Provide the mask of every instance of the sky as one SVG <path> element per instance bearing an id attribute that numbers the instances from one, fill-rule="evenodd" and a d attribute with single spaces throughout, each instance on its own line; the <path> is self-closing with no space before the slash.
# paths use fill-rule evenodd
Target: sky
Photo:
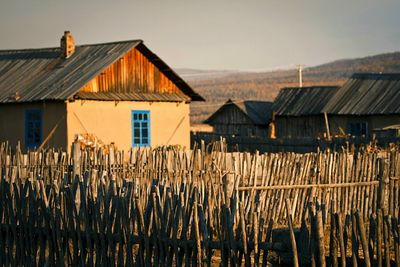
<path id="1" fill-rule="evenodd" d="M 340 59 L 361 57 L 400 50 L 400 0 L 268 0 L 131 0 L 71 0 L 67 1 L 51 0 L 0 0 L 0 49 L 10 49 L 54 47 L 59 45 L 59 40 L 64 30 L 70 30 L 75 39 L 77 45 L 136 39 L 142 39 L 147 46 L 170 66 L 176 68 L 189 68 L 211 70 L 232 70 L 259 71 L 286 68 L 292 68 L 297 64 L 312 66 Z"/>

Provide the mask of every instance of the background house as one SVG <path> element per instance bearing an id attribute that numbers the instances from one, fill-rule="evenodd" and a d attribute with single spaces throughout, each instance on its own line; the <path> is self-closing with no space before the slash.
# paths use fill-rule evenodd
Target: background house
<path id="1" fill-rule="evenodd" d="M 213 133 L 217 135 L 241 136 L 242 137 L 260 137 L 267 138 L 268 134 L 268 125 L 271 119 L 272 113 L 272 103 L 265 101 L 254 101 L 232 100 L 230 99 L 205 121 L 205 122 L 213 127 Z"/>
<path id="2" fill-rule="evenodd" d="M 68 148 L 76 134 L 94 134 L 105 143 L 114 142 L 120 149 L 128 149 L 133 146 L 155 146 L 167 144 L 177 144 L 188 147 L 190 143 L 189 110 L 189 101 L 200 101 L 204 99 L 199 95 L 157 56 L 146 47 L 141 40 L 137 40 L 99 44 L 75 46 L 73 37 L 66 31 L 61 40 L 61 46 L 56 48 L 13 50 L 0 51 L 0 141 L 9 141 L 12 146 L 21 141 L 23 147 L 29 148 L 38 147 L 44 144 L 54 147 Z"/>
<path id="3" fill-rule="evenodd" d="M 274 120 L 277 138 L 313 138 L 324 137 L 327 132 L 324 115 L 321 111 L 325 105 L 331 98 L 338 88 L 334 86 L 314 86 L 312 87 L 293 87 L 281 89 L 273 104 Z"/>
<path id="4" fill-rule="evenodd" d="M 371 137 L 374 132 L 380 135 L 392 135 L 394 138 L 398 133 L 398 126 L 400 123 L 400 74 L 391 74 L 357 73 L 352 76 L 331 98 L 322 110 L 328 114 L 329 119 L 329 123 L 332 135 L 343 135 Z"/>

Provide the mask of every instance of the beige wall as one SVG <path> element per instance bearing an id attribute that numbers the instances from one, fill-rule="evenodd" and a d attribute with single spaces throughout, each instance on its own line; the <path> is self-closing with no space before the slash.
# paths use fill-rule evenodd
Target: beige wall
<path id="1" fill-rule="evenodd" d="M 89 133 L 93 133 L 106 144 L 114 142 L 119 149 L 129 150 L 132 146 L 132 137 L 131 114 L 131 110 L 146 110 L 150 111 L 150 124 L 151 146 L 170 145 L 178 144 L 189 148 L 190 142 L 189 104 L 184 103 L 156 102 L 145 102 L 123 101 L 119 102 L 109 101 L 98 101 L 78 100 L 76 101 L 67 103 L 67 113 L 68 143 L 72 143 L 74 139 L 75 134 Z"/>
<path id="2" fill-rule="evenodd" d="M 22 148 L 25 148 L 25 111 L 29 109 L 42 109 L 43 119 L 42 140 L 46 139 L 57 124 L 58 126 L 46 146 L 57 148 L 66 148 L 67 141 L 66 138 L 66 121 L 65 112 L 66 106 L 64 102 L 40 102 L 36 103 L 1 104 L 0 108 L 0 142 L 9 141 L 10 145 L 14 147 L 19 140 L 21 142 Z"/>

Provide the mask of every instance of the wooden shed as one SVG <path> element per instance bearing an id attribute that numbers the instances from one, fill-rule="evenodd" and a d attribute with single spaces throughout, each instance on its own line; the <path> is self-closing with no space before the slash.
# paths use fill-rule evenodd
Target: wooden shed
<path id="1" fill-rule="evenodd" d="M 328 102 L 339 87 L 333 86 L 313 86 L 311 87 L 291 87 L 281 89 L 273 104 L 274 119 L 273 123 L 275 124 L 277 138 L 317 138 L 326 136 L 327 131 L 325 118 L 322 110 L 327 102 Z"/>
<path id="2" fill-rule="evenodd" d="M 271 119 L 272 113 L 272 102 L 265 101 L 235 100 L 230 99 L 225 103 L 219 109 L 208 118 L 205 122 L 213 127 L 214 134 L 223 135 L 249 137 L 262 137 L 266 139 L 268 131 L 268 125 Z"/>
<path id="3" fill-rule="evenodd" d="M 400 74 L 380 73 L 356 73 L 334 94 L 323 109 L 328 115 L 330 128 L 332 135 L 341 136 L 359 136 L 372 137 L 374 131 L 381 135 L 384 131 L 388 131 L 387 134 L 391 133 L 397 135 L 398 131 L 394 130 L 394 126 L 400 124 Z"/>
<path id="4" fill-rule="evenodd" d="M 128 149 L 134 146 L 152 146 L 177 144 L 188 147 L 190 143 L 189 102 L 204 100 L 163 61 L 145 46 L 141 40 L 136 40 L 76 46 L 70 32 L 65 32 L 62 38 L 60 47 L 39 49 L 9 50 L 0 51 L 0 141 L 8 141 L 14 146 L 19 140 L 24 148 L 39 147 L 45 145 L 67 149 L 77 134 L 92 134 L 105 143 L 114 142 L 120 149 Z"/>

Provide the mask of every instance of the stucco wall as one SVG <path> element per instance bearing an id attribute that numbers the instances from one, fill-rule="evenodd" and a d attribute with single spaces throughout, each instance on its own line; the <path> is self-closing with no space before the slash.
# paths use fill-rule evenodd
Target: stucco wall
<path id="1" fill-rule="evenodd" d="M 0 108 L 0 142 L 9 141 L 10 145 L 14 147 L 19 140 L 21 142 L 22 148 L 25 148 L 25 111 L 29 109 L 41 109 L 43 114 L 42 141 L 47 137 L 52 130 L 58 123 L 58 126 L 46 146 L 57 148 L 66 148 L 67 144 L 66 135 L 66 119 L 65 114 L 66 106 L 64 102 L 40 102 L 36 103 L 1 104 Z"/>
<path id="2" fill-rule="evenodd" d="M 150 124 L 151 146 L 170 145 L 178 144 L 189 148 L 190 144 L 189 104 L 181 103 L 153 102 L 145 102 L 123 101 L 119 102 L 109 101 L 98 101 L 78 100 L 76 101 L 67 103 L 67 119 L 68 143 L 72 143 L 76 134 L 89 133 L 93 133 L 105 143 L 109 143 L 114 142 L 119 149 L 129 150 L 132 146 L 132 137 L 131 114 L 131 110 L 146 110 L 150 111 Z"/>

